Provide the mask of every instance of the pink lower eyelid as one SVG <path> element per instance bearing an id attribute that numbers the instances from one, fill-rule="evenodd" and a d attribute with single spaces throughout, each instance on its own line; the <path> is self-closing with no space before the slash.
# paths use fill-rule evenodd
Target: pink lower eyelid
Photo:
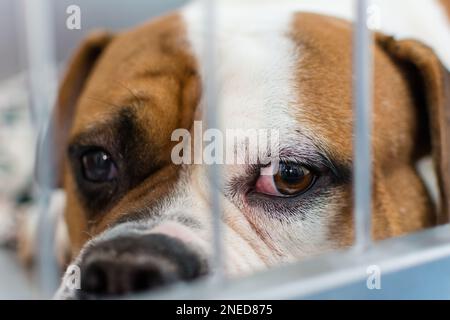
<path id="1" fill-rule="evenodd" d="M 261 175 L 258 179 L 255 187 L 257 192 L 260 193 L 271 195 L 277 195 L 278 193 L 274 185 L 273 179 L 273 175 Z"/>

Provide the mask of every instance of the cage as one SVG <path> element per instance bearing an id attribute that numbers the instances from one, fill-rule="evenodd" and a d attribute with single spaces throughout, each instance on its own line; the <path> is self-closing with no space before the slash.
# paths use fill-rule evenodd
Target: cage
<path id="1" fill-rule="evenodd" d="M 58 209 L 61 204 L 61 192 L 53 191 L 54 165 L 49 158 L 55 146 L 42 142 L 49 124 L 56 95 L 59 74 L 69 53 L 90 30 L 99 26 L 117 30 L 133 25 L 185 4 L 185 1 L 162 1 L 158 2 L 136 1 L 125 3 L 118 1 L 55 1 L 49 0 L 21 1 L 3 0 L 0 5 L 4 33 L 0 39 L 2 49 L 0 97 L 0 165 L 4 218 L 0 216 L 0 238 L 4 244 L 0 250 L 0 298 L 51 298 L 60 284 L 61 273 L 54 252 L 54 245 L 57 221 L 61 218 Z M 189 284 L 181 283 L 159 290 L 130 295 L 125 298 L 150 299 L 365 299 L 450 298 L 450 279 L 446 271 L 450 261 L 450 234 L 448 224 L 448 182 L 450 176 L 447 159 L 448 113 L 440 114 L 437 110 L 435 116 L 445 122 L 439 134 L 444 146 L 438 165 L 447 176 L 437 177 L 443 181 L 440 190 L 434 190 L 434 199 L 442 196 L 440 225 L 415 233 L 375 242 L 371 238 L 373 185 L 372 174 L 372 109 L 374 90 L 373 52 L 371 48 L 378 21 L 383 15 L 378 6 L 367 0 L 343 1 L 352 8 L 347 14 L 354 17 L 353 32 L 353 106 L 354 113 L 353 146 L 353 186 L 354 242 L 352 246 L 237 278 L 229 278 L 224 273 L 223 233 L 221 229 L 221 200 L 218 192 L 211 188 L 212 255 L 213 275 Z M 204 58 L 206 83 L 204 97 L 207 107 L 205 117 L 209 128 L 216 128 L 220 120 L 216 110 L 219 100 L 217 78 L 217 45 L 215 38 L 219 1 L 202 1 L 203 13 L 201 18 L 206 30 L 202 52 Z M 36 246 L 28 250 L 35 252 L 34 268 L 27 272 L 20 266 L 11 247 L 12 238 L 18 233 L 17 225 L 24 217 L 36 221 Z M 221 166 L 216 164 L 207 169 L 210 185 L 220 185 L 222 177 Z M 82 27 L 71 29 L 66 25 L 68 16 L 81 7 Z M 35 159 L 37 146 L 42 149 Z M 372 282 L 379 275 L 381 283 Z M 36 169 L 36 178 L 30 175 Z"/>

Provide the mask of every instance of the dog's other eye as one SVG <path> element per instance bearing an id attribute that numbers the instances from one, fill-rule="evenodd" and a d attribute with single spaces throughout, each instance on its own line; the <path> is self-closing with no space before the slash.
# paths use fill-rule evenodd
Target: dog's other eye
<path id="1" fill-rule="evenodd" d="M 81 158 L 82 172 L 85 179 L 91 182 L 97 183 L 106 182 L 110 181 L 116 178 L 118 173 L 117 168 L 110 155 L 104 151 L 99 149 L 94 150 L 90 150 L 83 154 Z"/>
<path id="2" fill-rule="evenodd" d="M 310 170 L 300 164 L 285 162 L 280 162 L 275 173 L 275 168 L 272 166 L 263 168 L 259 177 L 256 183 L 256 192 L 268 195 L 282 197 L 287 197 L 299 195 L 305 192 L 314 184 L 316 177 Z"/>

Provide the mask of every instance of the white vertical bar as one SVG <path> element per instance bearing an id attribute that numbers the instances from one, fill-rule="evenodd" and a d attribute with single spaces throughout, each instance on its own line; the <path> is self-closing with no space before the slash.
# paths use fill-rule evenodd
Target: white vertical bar
<path id="1" fill-rule="evenodd" d="M 364 249 L 371 245 L 371 212 L 372 180 L 371 165 L 372 161 L 371 146 L 371 126 L 373 70 L 372 41 L 372 34 L 367 25 L 367 11 L 369 0 L 356 0 L 356 18 L 354 28 L 354 42 L 353 46 L 354 58 L 354 154 L 354 183 L 353 187 L 354 197 L 355 239 L 355 246 L 359 249 Z"/>
<path id="2" fill-rule="evenodd" d="M 204 43 L 205 65 L 205 103 L 206 123 L 208 128 L 219 128 L 217 87 L 216 70 L 216 50 L 215 35 L 217 24 L 217 9 L 215 0 L 205 0 L 205 16 L 204 24 L 205 36 Z M 220 164 L 211 164 L 208 169 L 209 183 L 211 189 L 210 196 L 212 220 L 213 240 L 213 252 L 212 263 L 213 279 L 218 280 L 223 279 L 223 258 L 222 241 L 221 214 L 220 191 L 215 189 L 221 187 L 221 182 Z"/>
<path id="3" fill-rule="evenodd" d="M 35 0 L 31 1 L 23 0 L 21 4 L 24 18 L 28 69 L 29 94 L 33 123 L 39 137 L 44 137 L 49 122 L 52 105 L 53 107 L 57 81 L 54 48 L 54 38 L 52 26 L 52 10 L 48 0 Z M 54 174 L 51 167 L 51 162 L 52 147 L 50 143 L 38 141 L 40 145 L 42 157 L 38 158 L 37 174 L 39 178 L 38 195 L 38 204 L 39 216 L 36 248 L 37 256 L 37 269 L 40 289 L 43 297 L 51 297 L 57 288 L 58 270 L 54 252 L 54 238 L 55 222 L 49 213 L 50 196 L 54 180 Z"/>

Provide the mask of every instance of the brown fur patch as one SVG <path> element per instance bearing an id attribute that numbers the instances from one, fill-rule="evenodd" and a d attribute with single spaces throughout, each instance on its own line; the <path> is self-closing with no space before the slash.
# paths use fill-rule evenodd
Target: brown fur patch
<path id="1" fill-rule="evenodd" d="M 424 121 L 425 111 L 416 93 L 417 85 L 409 79 L 418 78 L 410 66 L 389 55 L 383 48 L 377 45 L 374 49 L 374 78 L 373 135 L 372 139 L 373 149 L 373 235 L 375 239 L 381 239 L 414 231 L 431 225 L 435 219 L 432 206 L 424 186 L 414 166 L 419 157 L 424 154 L 424 147 L 427 143 Z M 297 71 L 300 105 L 296 115 L 301 126 L 314 133 L 317 144 L 342 162 L 352 163 L 352 125 L 353 121 L 352 104 L 352 30 L 350 24 L 339 19 L 306 13 L 297 15 L 294 24 L 292 37 L 298 46 L 301 59 Z M 335 220 L 331 230 L 332 238 L 345 246 L 352 242 L 352 225 L 351 190 L 336 191 L 335 197 L 339 198 L 341 203 L 348 203 L 348 206 L 338 205 L 340 212 L 333 213 Z"/>
<path id="2" fill-rule="evenodd" d="M 446 11 L 449 18 L 449 22 L 450 20 L 450 0 L 440 0 L 440 2 L 444 7 Z"/>
<path id="3" fill-rule="evenodd" d="M 85 45 L 76 55 L 60 91 L 63 96 L 69 91 L 75 92 L 73 86 L 82 87 L 82 94 L 77 98 L 72 126 L 68 139 L 69 143 L 81 142 L 79 138 L 82 134 L 81 144 L 99 146 L 109 151 L 119 140 L 124 142 L 117 152 L 120 157 L 125 157 L 133 146 L 139 146 L 139 152 L 123 160 L 129 165 L 128 171 L 136 173 L 130 181 L 120 183 L 128 187 L 119 196 L 114 207 L 105 212 L 90 212 L 84 203 L 93 199 L 84 199 L 83 192 L 77 184 L 66 157 L 64 185 L 68 193 L 66 216 L 74 255 L 78 252 L 85 241 L 112 225 L 118 219 L 124 219 L 123 214 L 143 214 L 141 208 L 150 208 L 165 195 L 177 176 L 176 171 L 170 160 L 172 145 L 170 137 L 173 130 L 177 128 L 190 128 L 193 119 L 194 109 L 198 102 L 200 91 L 200 84 L 194 59 L 189 52 L 183 23 L 180 16 L 173 14 L 151 22 L 130 31 L 115 35 L 104 47 L 94 60 L 80 59 L 91 50 L 92 44 Z M 135 126 L 139 131 L 139 135 L 124 130 L 117 132 L 117 117 L 127 109 L 133 118 L 127 126 Z M 85 73 L 83 85 L 72 79 L 79 79 L 78 72 Z M 107 128 L 100 133 L 87 133 L 98 127 Z"/>

